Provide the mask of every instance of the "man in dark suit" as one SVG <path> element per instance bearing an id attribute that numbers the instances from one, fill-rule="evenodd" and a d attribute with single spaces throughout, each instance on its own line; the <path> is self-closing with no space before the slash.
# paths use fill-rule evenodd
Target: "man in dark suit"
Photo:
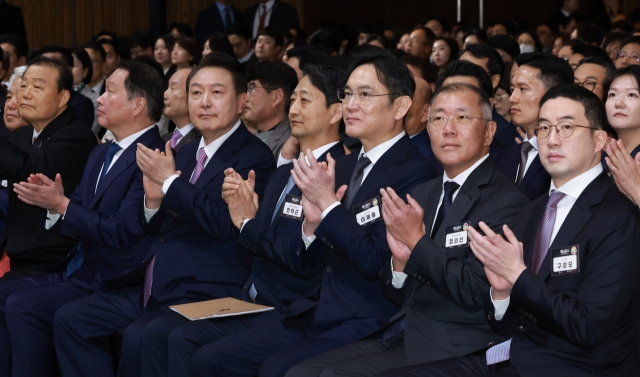
<path id="1" fill-rule="evenodd" d="M 258 32 L 267 27 L 289 29 L 300 27 L 296 8 L 291 5 L 278 0 L 259 0 L 259 2 L 245 10 L 243 18 L 246 26 L 251 32 L 254 39 L 257 37 Z"/>
<path id="2" fill-rule="evenodd" d="M 190 120 L 188 106 L 186 81 L 193 68 L 189 67 L 180 69 L 173 74 L 169 81 L 169 86 L 164 93 L 164 107 L 163 114 L 176 124 L 174 132 L 163 135 L 163 139 L 170 142 L 170 146 L 176 153 L 192 141 L 199 138 L 200 133 L 193 125 Z"/>
<path id="3" fill-rule="evenodd" d="M 504 174 L 518 184 L 527 195 L 532 200 L 547 192 L 550 179 L 548 172 L 542 166 L 538 151 L 538 141 L 534 132 L 538 117 L 538 105 L 543 95 L 552 87 L 573 82 L 573 72 L 567 62 L 559 58 L 546 54 L 536 54 L 527 60 L 523 61 L 512 79 L 513 92 L 510 98 L 513 124 L 526 131 L 526 136 L 522 144 L 515 145 L 495 155 L 496 165 Z"/>
<path id="4" fill-rule="evenodd" d="M 252 39 L 250 31 L 244 25 L 236 24 L 231 27 L 227 32 L 227 36 L 231 45 L 232 45 L 235 56 L 247 72 L 258 63 L 258 59 L 255 54 L 252 48 Z"/>
<path id="5" fill-rule="evenodd" d="M 166 156 L 140 144 L 137 153 L 138 164 L 143 172 L 145 199 L 140 207 L 137 220 L 154 239 L 145 256 L 140 272 L 144 272 L 144 285 L 98 294 L 66 305 L 60 309 L 54 323 L 58 353 L 63 373 L 98 376 L 114 376 L 111 356 L 102 349 L 101 343 L 118 330 L 124 329 L 122 354 L 118 375 L 123 376 L 139 376 L 141 372 L 142 339 L 145 325 L 152 319 L 167 315 L 170 311 L 168 305 L 225 297 L 242 297 L 242 284 L 248 275 L 235 254 L 235 232 L 226 205 L 220 196 L 225 168 L 232 167 L 245 177 L 253 169 L 257 175 L 256 192 L 261 195 L 269 175 L 275 168 L 273 157 L 263 143 L 249 133 L 239 118 L 246 97 L 246 81 L 243 70 L 238 61 L 224 54 L 214 52 L 205 64 L 194 70 L 186 80 L 189 91 L 189 113 L 194 124 L 203 135 L 199 142 L 193 142 L 184 147 L 174 160 L 170 148 L 166 146 Z"/>
<path id="6" fill-rule="evenodd" d="M 492 290 L 486 297 L 485 314 L 492 328 L 511 339 L 486 350 L 469 356 L 414 367 L 413 371 L 391 370 L 387 376 L 538 376 L 542 375 L 599 376 L 636 376 L 634 325 L 636 320 L 632 315 L 632 297 L 638 290 L 637 266 L 640 261 L 640 225 L 637 219 L 637 210 L 610 182 L 600 163 L 602 150 L 607 143 L 605 108 L 596 95 L 574 84 L 551 88 L 542 98 L 537 131 L 542 162 L 552 178 L 549 192 L 526 206 L 520 215 L 512 232 L 506 225 L 503 229 L 506 239 L 496 234 L 483 223 L 478 224 L 486 237 L 473 229 L 469 230 L 473 252 L 484 265 Z"/>
<path id="7" fill-rule="evenodd" d="M 20 8 L 14 5 L 8 3 L 4 1 L 0 1 L 0 35 L 5 34 L 16 34 L 21 36 L 26 39 L 27 37 L 24 22 L 23 16 Z"/>
<path id="8" fill-rule="evenodd" d="M 383 287 L 389 299 L 403 306 L 403 310 L 391 319 L 389 324 L 373 338 L 339 348 L 301 363 L 289 371 L 286 377 L 327 375 L 346 376 L 372 376 L 387 369 L 469 354 L 503 338 L 489 329 L 482 309 L 489 286 L 483 267 L 468 247 L 466 226 L 476 226 L 479 221 L 484 221 L 497 231 L 505 224 L 513 224 L 519 212 L 529 199 L 509 180 L 496 170 L 493 160 L 489 158 L 489 150 L 496 127 L 490 119 L 491 107 L 489 97 L 474 86 L 466 84 L 453 84 L 442 88 L 435 95 L 430 113 L 431 118 L 428 127 L 436 155 L 444 167 L 444 176 L 415 187 L 408 199 L 408 206 L 392 189 L 382 190 L 383 214 L 393 259 L 384 266 L 381 276 Z"/>
<path id="9" fill-rule="evenodd" d="M 240 231 L 236 248 L 238 256 L 245 266 L 251 269 L 251 274 L 244 286 L 243 300 L 274 307 L 274 311 L 248 316 L 190 322 L 178 314 L 164 319 L 152 321 L 145 329 L 143 357 L 143 376 L 184 376 L 189 374 L 190 360 L 199 348 L 229 335 L 285 317 L 293 317 L 315 305 L 322 274 L 320 267 L 301 272 L 297 270 L 288 251 L 288 245 L 299 243 L 299 235 L 295 232 L 300 228 L 301 218 L 283 216 L 284 209 L 294 203 L 284 204 L 289 194 L 299 198 L 301 193 L 292 180 L 290 172 L 292 166 L 290 161 L 277 169 L 269 180 L 259 209 L 254 206 L 251 190 L 238 189 L 241 183 L 251 188 L 254 179 L 244 183 L 231 168 L 227 170 L 222 196 L 228 204 L 231 218 L 234 224 Z M 293 127 L 292 132 L 304 149 L 310 149 L 320 161 L 326 161 L 327 153 L 336 158 L 344 155 L 339 128 L 342 116 L 341 106 L 335 93 L 344 86 L 346 79 L 345 74 L 340 68 L 324 66 L 307 68 L 303 78 L 292 94 L 290 113 Z M 170 323 L 176 322 L 181 325 L 176 327 Z"/>
<path id="10" fill-rule="evenodd" d="M 417 184 L 437 176 L 437 172 L 411 143 L 403 128 L 403 123 L 415 89 L 414 81 L 405 65 L 386 51 L 360 55 L 352 62 L 346 87 L 339 91 L 347 134 L 362 141 L 363 147 L 359 154 L 351 154 L 336 161 L 329 157 L 327 166 L 318 163 L 309 149 L 294 161 L 294 182 L 302 193 L 305 218 L 296 233 L 302 240 L 291 245 L 287 251 L 300 270 L 323 267 L 322 286 L 316 310 L 308 310 L 291 321 L 275 322 L 224 338 L 205 347 L 194 356 L 192 370 L 196 376 L 251 376 L 260 371 L 260 376 L 282 376 L 292 366 L 310 357 L 359 339 L 377 329 L 397 311 L 398 307 L 386 299 L 378 281 L 379 272 L 391 256 L 386 239 L 386 229 L 380 215 L 380 187 L 393 187 L 404 196 Z"/>
<path id="11" fill-rule="evenodd" d="M 15 131 L 11 136 L 10 141 L 0 137 L 0 173 L 8 182 L 8 187 L 12 187 L 14 183 L 26 181 L 30 174 L 41 173 L 52 179 L 59 173 L 64 179 L 64 195 L 70 195 L 80 181 L 87 158 L 96 141 L 89 129 L 77 123 L 68 102 L 72 88 L 72 80 L 71 71 L 56 60 L 42 58 L 28 67 L 23 77 L 22 86 L 17 94 L 21 118 L 30 124 Z M 60 262 L 69 252 L 76 242 L 67 238 L 48 232 L 40 225 L 47 211 L 19 200 L 16 194 L 12 192 L 9 196 L 8 217 L 2 241 L 7 253 L 12 258 L 11 271 L 4 278 L 32 275 L 46 272 Z M 34 90 L 37 85 L 41 90 Z"/>
<path id="12" fill-rule="evenodd" d="M 13 375 L 55 376 L 58 369 L 51 331 L 54 314 L 58 308 L 66 303 L 109 288 L 116 288 L 132 283 L 128 281 L 119 283 L 118 279 L 140 266 L 151 240 L 144 232 L 135 215 L 143 197 L 142 174 L 135 164 L 135 141 L 160 149 L 162 141 L 153 122 L 160 118 L 162 106 L 161 98 L 162 86 L 152 69 L 139 63 L 132 62 L 117 71 L 107 82 L 114 95 L 100 97 L 99 122 L 113 132 L 117 141 L 95 148 L 89 157 L 81 182 L 68 198 L 62 190 L 65 175 L 57 174 L 54 181 L 42 174 L 32 175 L 27 182 L 21 182 L 15 189 L 22 201 L 45 209 L 47 220 L 43 221 L 46 229 L 78 242 L 65 261 L 50 273 L 0 282 L 3 312 L 7 322 L 13 356 Z M 124 82 L 128 77 L 133 92 L 127 92 Z M 133 97 L 134 93 L 143 93 L 142 97 Z"/>
<path id="13" fill-rule="evenodd" d="M 231 5 L 231 0 L 217 0 L 214 4 L 206 8 L 197 14 L 195 35 L 196 39 L 200 45 L 204 45 L 206 38 L 211 34 L 217 33 L 224 34 L 233 24 L 241 24 L 242 22 L 243 13 L 239 10 Z"/>

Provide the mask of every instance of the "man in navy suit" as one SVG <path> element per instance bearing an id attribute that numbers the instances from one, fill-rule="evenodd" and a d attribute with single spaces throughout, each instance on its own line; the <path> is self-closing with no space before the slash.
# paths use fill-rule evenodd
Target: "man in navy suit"
<path id="1" fill-rule="evenodd" d="M 607 141 L 605 108 L 598 97 L 586 89 L 571 84 L 552 88 L 541 99 L 537 133 L 540 157 L 552 180 L 547 193 L 524 207 L 512 231 L 507 226 L 503 227 L 505 238 L 493 232 L 483 223 L 478 224 L 486 237 L 470 227 L 471 249 L 484 266 L 492 289 L 486 296 L 485 315 L 494 331 L 507 336 L 509 340 L 477 354 L 390 372 L 384 376 L 538 376 L 544 375 L 597 376 L 636 376 L 634 317 L 632 313 L 633 296 L 638 290 L 637 266 L 640 261 L 640 225 L 637 218 L 637 209 L 609 180 L 600 163 L 602 151 Z"/>
<path id="2" fill-rule="evenodd" d="M 185 376 L 189 374 L 190 360 L 199 348 L 229 335 L 285 317 L 292 317 L 315 306 L 322 274 L 320 267 L 301 272 L 297 270 L 288 251 L 290 245 L 299 243 L 300 216 L 289 216 L 284 212 L 287 208 L 302 209 L 292 205 L 291 200 L 285 201 L 290 194 L 298 198 L 302 195 L 291 179 L 291 161 L 283 160 L 281 165 L 270 178 L 259 209 L 254 206 L 252 194 L 247 190 L 240 189 L 239 184 L 252 186 L 254 178 L 244 183 L 231 168 L 227 170 L 223 192 L 223 197 L 229 206 L 230 215 L 234 224 L 240 231 L 236 247 L 236 251 L 243 264 L 251 269 L 251 274 L 244 286 L 243 300 L 275 307 L 274 311 L 247 316 L 190 322 L 183 317 L 176 314 L 163 320 L 155 320 L 145 327 L 143 358 L 143 376 Z M 319 161 L 325 161 L 327 153 L 336 158 L 345 154 L 340 138 L 341 105 L 335 93 L 344 86 L 346 79 L 344 71 L 332 66 L 307 66 L 304 71 L 305 75 L 293 92 L 289 114 L 292 126 L 292 132 L 304 149 L 311 149 Z M 170 332 L 165 331 L 172 326 L 171 321 L 181 324 Z M 207 354 L 205 349 L 199 355 Z"/>
<path id="3" fill-rule="evenodd" d="M 262 195 L 268 177 L 275 168 L 275 163 L 269 149 L 248 131 L 239 119 L 246 97 L 246 80 L 242 66 L 233 58 L 221 53 L 213 52 L 187 78 L 190 117 L 195 126 L 203 135 L 199 142 L 193 142 L 184 147 L 175 160 L 168 146 L 166 155 L 139 144 L 137 154 L 138 165 L 144 173 L 143 180 L 145 199 L 140 206 L 137 220 L 154 239 L 147 251 L 140 272 L 144 272 L 144 285 L 95 295 L 69 304 L 60 309 L 55 319 L 56 345 L 63 373 L 69 375 L 114 376 L 111 355 L 101 345 L 115 331 L 124 329 L 122 355 L 118 372 L 118 376 L 139 376 L 141 372 L 142 339 L 145 325 L 151 320 L 168 314 L 170 305 L 231 296 L 240 298 L 247 273 L 235 254 L 235 231 L 227 207 L 221 197 L 221 190 L 225 169 L 231 167 L 244 177 L 253 169 L 257 177 L 255 187 L 257 194 Z"/>
<path id="4" fill-rule="evenodd" d="M 21 200 L 48 210 L 45 227 L 62 235 L 79 241 L 65 261 L 50 273 L 3 282 L 0 288 L 13 354 L 13 375 L 56 376 L 58 370 L 52 335 L 52 324 L 56 310 L 67 303 L 110 288 L 117 288 L 130 282 L 120 280 L 142 263 L 151 240 L 144 232 L 135 215 L 143 197 L 142 174 L 135 163 L 136 142 L 160 149 L 163 144 L 154 122 L 160 118 L 162 109 L 162 84 L 154 70 L 139 62 L 130 62 L 118 69 L 107 81 L 110 91 L 98 99 L 100 106 L 98 112 L 100 124 L 112 130 L 116 141 L 95 148 L 90 155 L 80 183 L 74 192 L 67 199 L 62 190 L 62 177 L 59 173 L 53 181 L 42 174 L 32 175 L 27 182 L 20 183 L 15 189 Z"/>
<path id="5" fill-rule="evenodd" d="M 243 17 L 246 27 L 251 31 L 253 39 L 256 39 L 258 33 L 267 27 L 275 28 L 290 29 L 299 27 L 299 21 L 296 8 L 291 5 L 278 0 L 259 0 L 257 3 L 245 10 Z"/>
<path id="6" fill-rule="evenodd" d="M 199 12 L 197 17 L 195 35 L 196 39 L 201 46 L 204 45 L 206 38 L 211 34 L 217 33 L 224 34 L 232 25 L 242 23 L 242 12 L 231 5 L 231 0 L 217 0 L 214 4 Z"/>
<path id="7" fill-rule="evenodd" d="M 261 376 L 281 376 L 292 366 L 310 357 L 361 338 L 376 330 L 400 308 L 385 298 L 378 280 L 380 269 L 391 257 L 386 238 L 386 229 L 380 215 L 380 187 L 393 187 L 404 196 L 415 185 L 437 176 L 437 172 L 412 144 L 403 129 L 403 123 L 415 90 L 415 84 L 407 67 L 386 51 L 357 55 L 349 68 L 347 85 L 338 92 L 347 134 L 362 141 L 363 147 L 360 153 L 343 157 L 337 161 L 327 157 L 327 165 L 319 164 L 309 149 L 294 161 L 294 181 L 303 195 L 305 220 L 295 233 L 303 240 L 290 245 L 288 252 L 299 270 L 323 267 L 322 286 L 316 311 L 306 311 L 290 321 L 275 322 L 227 337 L 206 347 L 206 355 L 195 354 L 192 371 L 197 376 L 252 376 L 259 371 Z"/>
<path id="8" fill-rule="evenodd" d="M 522 144 L 518 144 L 506 149 L 494 156 L 497 168 L 519 185 L 531 200 L 535 199 L 547 192 L 550 181 L 550 176 L 541 163 L 538 151 L 538 141 L 534 132 L 538 119 L 539 102 L 546 91 L 555 86 L 573 82 L 573 71 L 566 61 L 548 54 L 536 54 L 521 63 L 512 80 L 514 89 L 510 98 L 513 124 L 526 131 L 526 136 Z"/>

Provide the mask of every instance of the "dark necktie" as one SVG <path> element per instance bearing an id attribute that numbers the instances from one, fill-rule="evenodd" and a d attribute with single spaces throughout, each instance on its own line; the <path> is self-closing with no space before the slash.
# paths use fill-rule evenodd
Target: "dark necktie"
<path id="1" fill-rule="evenodd" d="M 557 209 L 558 203 L 565 197 L 564 193 L 554 190 L 551 194 L 547 203 L 542 221 L 538 230 L 534 244 L 533 257 L 532 255 L 531 269 L 536 275 L 539 270 L 548 250 L 556 219 Z"/>
<path id="2" fill-rule="evenodd" d="M 518 185 L 521 183 L 524 176 L 527 162 L 528 158 L 528 154 L 531 149 L 533 149 L 533 145 L 529 142 L 528 141 L 524 141 L 521 145 L 521 149 L 520 164 L 518 171 L 516 182 Z"/>
<path id="3" fill-rule="evenodd" d="M 111 142 L 106 155 L 102 170 L 100 174 L 100 177 L 98 182 L 101 182 L 104 176 L 106 175 L 108 171 L 114 156 L 117 153 L 122 149 L 117 143 L 113 142 Z"/>
<path id="4" fill-rule="evenodd" d="M 460 186 L 456 182 L 448 181 L 443 184 L 443 191 L 444 193 L 442 203 L 437 213 L 435 221 L 431 233 L 431 237 L 433 240 L 437 233 L 452 204 L 453 200 L 453 196 L 455 192 Z"/>
<path id="5" fill-rule="evenodd" d="M 230 28 L 232 24 L 231 11 L 231 7 L 229 6 L 228 5 L 225 9 L 225 16 L 224 20 L 225 24 L 225 28 L 228 29 Z"/>
<path id="6" fill-rule="evenodd" d="M 259 21 L 258 32 L 262 31 L 265 27 L 266 17 L 267 12 L 266 5 L 263 4 L 261 9 L 262 11 Z"/>
<path id="7" fill-rule="evenodd" d="M 346 193 L 345 192 L 344 204 L 346 208 L 350 208 L 353 200 L 355 197 L 362 183 L 363 179 L 364 171 L 367 166 L 371 164 L 371 162 L 367 156 L 363 154 L 359 158 L 357 162 L 351 177 Z"/>

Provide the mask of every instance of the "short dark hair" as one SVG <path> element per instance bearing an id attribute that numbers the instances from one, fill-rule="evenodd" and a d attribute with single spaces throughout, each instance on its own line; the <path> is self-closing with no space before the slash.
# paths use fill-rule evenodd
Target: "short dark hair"
<path id="1" fill-rule="evenodd" d="M 526 65 L 539 70 L 540 72 L 537 77 L 543 84 L 546 91 L 553 87 L 564 84 L 569 84 L 573 83 L 573 70 L 567 61 L 553 55 L 544 53 L 535 53 L 529 58 L 518 65 L 521 67 Z"/>
<path id="2" fill-rule="evenodd" d="M 496 89 L 500 88 L 504 90 L 510 95 L 512 94 L 511 85 L 511 77 L 510 73 L 513 66 L 513 64 L 517 64 L 516 60 L 511 62 L 505 65 L 505 69 L 497 86 Z M 495 95 L 495 90 L 494 93 Z"/>
<path id="3" fill-rule="evenodd" d="M 609 56 L 604 50 L 599 47 L 591 45 L 583 44 L 585 45 L 577 45 L 572 47 L 571 49 L 574 54 L 578 54 L 582 55 L 586 58 L 587 57 L 600 57 L 604 59 L 610 60 Z"/>
<path id="4" fill-rule="evenodd" d="M 483 111 L 483 116 L 488 118 L 488 120 L 491 120 L 491 116 L 492 108 L 489 96 L 483 91 L 475 86 L 464 83 L 455 83 L 438 88 L 431 99 L 429 112 L 431 113 L 432 107 L 437 97 L 442 94 L 447 93 L 456 93 L 468 91 L 472 92 L 477 95 L 478 99 L 478 105 Z"/>
<path id="5" fill-rule="evenodd" d="M 178 30 L 178 32 L 188 38 L 193 38 L 194 34 L 192 28 L 187 24 L 183 22 L 175 22 L 171 24 L 170 24 L 168 28 L 167 29 L 167 33 L 171 33 L 174 28 Z"/>
<path id="6" fill-rule="evenodd" d="M 312 85 L 319 89 L 324 95 L 327 109 L 332 104 L 340 102 L 337 95 L 338 90 L 344 87 L 346 83 L 346 73 L 338 67 L 326 65 L 307 65 L 303 71 L 304 76 L 308 77 Z"/>
<path id="7" fill-rule="evenodd" d="M 83 80 L 84 84 L 89 84 L 93 75 L 93 66 L 90 58 L 88 54 L 84 48 L 76 48 L 72 53 L 80 62 L 82 65 L 82 70 L 88 69 L 88 74 Z"/>
<path id="8" fill-rule="evenodd" d="M 432 45 L 436 37 L 432 30 L 423 25 L 416 25 L 412 30 L 412 31 L 421 30 L 425 34 L 426 44 Z"/>
<path id="9" fill-rule="evenodd" d="M 111 45 L 114 49 L 115 54 L 119 56 L 121 55 L 121 54 L 118 48 L 118 44 L 116 40 L 101 39 L 97 42 L 102 46 L 107 45 Z M 105 55 L 105 60 L 106 58 L 106 53 Z"/>
<path id="10" fill-rule="evenodd" d="M 252 37 L 251 38 L 251 33 L 248 28 L 241 24 L 237 24 L 232 25 L 227 31 L 227 36 L 233 35 L 237 35 L 243 38 L 248 41 L 251 41 Z"/>
<path id="11" fill-rule="evenodd" d="M 19 58 L 24 57 L 28 57 L 29 51 L 27 40 L 23 37 L 17 34 L 4 34 L 0 36 L 0 44 L 6 43 L 12 45 L 15 51 L 16 56 Z"/>
<path id="12" fill-rule="evenodd" d="M 133 47 L 137 46 L 143 49 L 143 50 L 149 47 L 154 48 L 155 41 L 156 39 L 153 34 L 149 31 L 137 31 L 131 35 L 130 40 L 132 48 Z"/>
<path id="13" fill-rule="evenodd" d="M 389 103 L 392 104 L 395 100 L 401 96 L 413 97 L 415 90 L 415 82 L 407 66 L 389 52 L 385 50 L 376 49 L 377 51 L 364 52 L 353 56 L 347 71 L 347 78 L 360 66 L 369 64 L 373 66 L 376 72 L 378 80 L 389 90 Z"/>
<path id="14" fill-rule="evenodd" d="M 73 57 L 69 51 L 69 50 L 63 47 L 55 45 L 48 45 L 43 47 L 38 51 L 37 56 L 41 56 L 47 53 L 61 54 L 62 58 L 62 63 L 67 65 L 67 67 L 73 67 L 74 63 Z"/>
<path id="15" fill-rule="evenodd" d="M 487 36 L 484 30 L 477 28 L 471 28 L 464 32 L 462 40 L 463 42 L 465 41 L 467 37 L 472 35 L 476 36 L 481 43 L 486 42 L 487 38 Z"/>
<path id="16" fill-rule="evenodd" d="M 276 28 L 270 27 L 268 27 L 257 33 L 256 39 L 261 36 L 267 36 L 273 38 L 275 41 L 275 45 L 278 46 L 283 46 L 284 42 L 284 38 L 282 34 Z"/>
<path id="17" fill-rule="evenodd" d="M 514 59 L 520 54 L 520 49 L 518 43 L 512 38 L 506 35 L 499 34 L 501 35 L 496 35 L 490 38 L 486 42 L 486 44 L 497 49 L 499 48 L 504 51 Z"/>
<path id="18" fill-rule="evenodd" d="M 403 62 L 408 66 L 412 66 L 418 68 L 422 74 L 422 78 L 429 83 L 435 83 L 437 79 L 438 73 L 438 68 L 426 59 L 420 58 L 407 53 L 401 55 L 399 59 Z"/>
<path id="19" fill-rule="evenodd" d="M 285 108 L 287 112 L 289 108 L 289 99 L 298 82 L 298 78 L 294 69 L 281 61 L 267 61 L 263 62 L 260 62 L 249 69 L 247 73 L 247 81 L 255 80 L 261 82 L 260 83 L 268 93 L 278 89 L 283 90 L 285 101 Z"/>
<path id="20" fill-rule="evenodd" d="M 95 53 L 99 54 L 103 62 L 106 58 L 106 53 L 101 43 L 93 42 L 87 42 L 81 46 L 82 48 L 89 49 L 93 50 Z"/>
<path id="21" fill-rule="evenodd" d="M 432 20 L 436 21 L 442 26 L 443 32 L 449 32 L 451 29 L 450 25 L 447 19 L 438 15 L 430 15 L 423 19 L 421 23 L 421 24 L 426 25 L 426 23 Z"/>
<path id="22" fill-rule="evenodd" d="M 450 49 L 449 62 L 456 60 L 457 60 L 459 53 L 460 49 L 456 39 L 451 37 L 442 36 L 434 39 L 434 45 L 436 43 L 435 42 L 441 40 L 445 42 L 449 48 Z"/>
<path id="23" fill-rule="evenodd" d="M 238 61 L 238 60 L 223 53 L 214 51 L 204 57 L 197 68 L 193 69 L 187 78 L 186 85 L 187 93 L 189 93 L 190 82 L 195 75 L 203 68 L 220 68 L 226 70 L 231 76 L 236 95 L 247 92 L 247 81 L 245 71 L 242 65 Z"/>
<path id="24" fill-rule="evenodd" d="M 152 57 L 148 55 L 144 54 L 140 55 L 132 59 L 147 65 L 148 65 L 157 72 L 162 80 L 164 81 L 164 71 L 161 65 Z"/>
<path id="25" fill-rule="evenodd" d="M 118 38 L 117 34 L 114 32 L 106 30 L 101 30 L 95 35 L 94 40 L 95 42 L 103 36 L 108 36 L 113 40 L 117 40 Z"/>
<path id="26" fill-rule="evenodd" d="M 603 87 L 604 93 L 604 102 L 606 102 L 608 98 L 608 93 L 612 84 L 614 80 L 620 77 L 629 75 L 635 79 L 639 91 L 640 89 L 640 66 L 636 65 L 630 65 L 625 67 L 619 68 L 608 74 L 604 81 Z"/>
<path id="27" fill-rule="evenodd" d="M 626 32 L 615 32 L 611 33 L 606 33 L 603 39 L 602 47 L 606 49 L 607 46 L 611 43 L 615 41 L 621 41 L 631 36 L 631 34 Z"/>
<path id="28" fill-rule="evenodd" d="M 469 52 L 473 56 L 478 59 L 483 59 L 488 58 L 487 67 L 488 71 L 491 76 L 496 75 L 502 75 L 505 69 L 505 65 L 500 55 L 495 48 L 484 44 L 471 44 L 465 49 L 460 52 L 460 56 L 465 52 Z"/>
<path id="29" fill-rule="evenodd" d="M 560 98 L 566 98 L 580 103 L 585 109 L 585 116 L 589 122 L 589 126 L 606 131 L 607 123 L 607 116 L 604 104 L 594 93 L 580 86 L 573 84 L 566 84 L 553 87 L 544 94 L 540 101 L 539 108 L 540 108 L 549 100 Z"/>
<path id="30" fill-rule="evenodd" d="M 640 45 L 640 36 L 633 36 L 633 35 L 629 37 L 623 40 L 622 40 L 620 48 L 622 49 L 625 45 L 630 44 L 636 44 Z"/>
<path id="31" fill-rule="evenodd" d="M 604 58 L 597 56 L 592 56 L 590 57 L 586 57 L 580 60 L 577 67 L 578 67 L 584 64 L 593 64 L 601 66 L 605 68 L 606 75 L 608 75 L 612 72 L 616 70 L 614 63 L 608 58 Z"/>
<path id="32" fill-rule="evenodd" d="M 221 52 L 233 57 L 234 56 L 233 48 L 226 35 L 219 33 L 213 33 L 215 34 L 208 35 L 206 39 L 209 43 L 209 47 L 212 52 L 215 51 Z"/>
<path id="33" fill-rule="evenodd" d="M 307 42 L 309 45 L 316 46 L 325 50 L 330 54 L 339 52 L 342 40 L 335 34 L 323 29 L 320 29 L 311 34 L 308 39 Z"/>
<path id="34" fill-rule="evenodd" d="M 601 29 L 596 25 L 592 23 L 584 22 L 579 22 L 576 26 L 577 33 L 577 37 L 582 40 L 589 44 L 595 43 L 596 47 L 601 45 L 603 37 L 603 33 Z"/>
<path id="35" fill-rule="evenodd" d="M 188 63 L 191 65 L 195 65 L 199 64 L 199 63 L 202 58 L 202 48 L 194 38 L 187 37 L 187 38 L 180 39 L 175 41 L 174 46 L 177 45 L 184 49 L 192 56 L 192 60 Z"/>
<path id="36" fill-rule="evenodd" d="M 309 64 L 318 65 L 330 57 L 329 53 L 322 49 L 318 47 L 309 45 L 303 45 L 294 47 L 285 52 L 289 59 L 297 57 L 299 61 L 299 69 L 304 70 L 305 66 Z"/>
<path id="37" fill-rule="evenodd" d="M 462 76 L 465 77 L 473 77 L 478 81 L 480 90 L 481 90 L 490 98 L 493 94 L 493 88 L 491 78 L 487 72 L 481 67 L 468 61 L 458 60 L 449 64 L 438 78 L 436 82 L 436 90 L 442 87 L 445 80 L 450 77 Z"/>
<path id="38" fill-rule="evenodd" d="M 35 66 L 42 66 L 49 67 L 54 69 L 58 72 L 58 76 L 56 80 L 58 94 L 64 90 L 71 92 L 73 85 L 73 77 L 70 69 L 62 61 L 45 57 L 38 57 L 29 63 L 25 71 L 25 74 L 30 67 Z"/>
<path id="39" fill-rule="evenodd" d="M 130 100 L 136 97 L 141 97 L 145 99 L 147 103 L 147 110 L 149 118 L 154 122 L 158 121 L 162 115 L 164 103 L 163 94 L 164 96 L 164 86 L 163 81 L 156 70 L 149 65 L 135 60 L 125 60 L 118 65 L 117 69 L 126 70 L 128 74 L 124 81 L 124 85 L 129 99 Z"/>

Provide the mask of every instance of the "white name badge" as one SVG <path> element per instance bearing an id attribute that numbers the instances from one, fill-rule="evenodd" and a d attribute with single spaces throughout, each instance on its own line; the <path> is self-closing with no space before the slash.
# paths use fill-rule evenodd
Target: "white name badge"
<path id="1" fill-rule="evenodd" d="M 466 222 L 464 223 L 455 225 L 447 226 L 445 228 L 445 235 L 444 248 L 448 249 L 468 246 L 469 242 L 467 229 L 470 223 Z"/>
<path id="2" fill-rule="evenodd" d="M 352 208 L 353 214 L 359 226 L 365 226 L 382 219 L 380 206 L 381 204 L 380 197 L 377 197 L 357 205 Z"/>
<path id="3" fill-rule="evenodd" d="M 303 216 L 303 207 L 301 203 L 301 197 L 294 196 L 287 193 L 282 210 L 281 215 L 282 216 L 294 219 L 302 222 Z"/>
<path id="4" fill-rule="evenodd" d="M 552 270 L 551 275 L 554 276 L 570 273 L 576 273 L 580 272 L 579 263 L 579 244 L 570 246 L 555 248 L 550 250 L 552 258 Z"/>

